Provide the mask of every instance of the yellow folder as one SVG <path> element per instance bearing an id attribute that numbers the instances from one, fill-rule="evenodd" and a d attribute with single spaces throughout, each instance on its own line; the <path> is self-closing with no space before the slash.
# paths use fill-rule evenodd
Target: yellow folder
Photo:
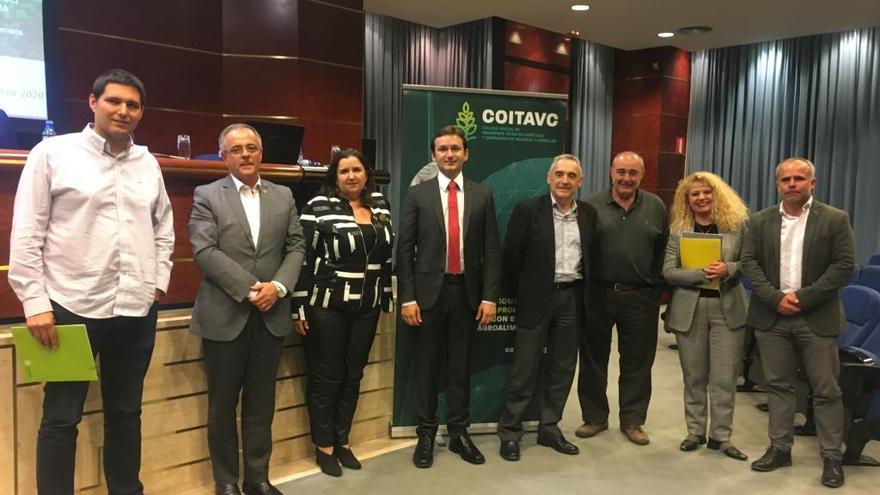
<path id="1" fill-rule="evenodd" d="M 682 268 L 697 269 L 701 269 L 706 267 L 712 263 L 721 259 L 722 234 L 711 234 L 686 232 L 682 234 L 680 241 L 680 259 Z M 717 280 L 698 285 L 697 287 L 718 290 L 720 289 L 720 281 Z"/>
<path id="2" fill-rule="evenodd" d="M 12 327 L 11 330 L 16 350 L 17 360 L 20 362 L 24 380 L 28 382 L 81 381 L 97 381 L 97 375 L 95 363 L 85 325 L 55 325 L 59 344 L 54 348 L 45 347 L 31 335 L 26 327 Z"/>

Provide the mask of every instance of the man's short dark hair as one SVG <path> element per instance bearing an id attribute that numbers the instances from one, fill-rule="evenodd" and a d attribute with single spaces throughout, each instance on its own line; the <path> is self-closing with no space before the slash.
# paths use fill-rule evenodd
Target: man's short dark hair
<path id="1" fill-rule="evenodd" d="M 107 84 L 114 83 L 133 87 L 137 89 L 140 95 L 141 104 L 143 105 L 145 100 L 145 89 L 143 83 L 135 76 L 129 72 L 123 69 L 115 68 L 107 71 L 103 73 L 93 82 L 92 93 L 98 99 L 106 88 Z"/>
<path id="2" fill-rule="evenodd" d="M 431 141 L 431 146 L 430 146 L 432 154 L 435 150 L 435 142 L 437 138 L 448 135 L 452 135 L 460 137 L 463 143 L 464 150 L 468 149 L 467 139 L 464 133 L 460 127 L 452 125 L 447 125 L 438 130 Z"/>

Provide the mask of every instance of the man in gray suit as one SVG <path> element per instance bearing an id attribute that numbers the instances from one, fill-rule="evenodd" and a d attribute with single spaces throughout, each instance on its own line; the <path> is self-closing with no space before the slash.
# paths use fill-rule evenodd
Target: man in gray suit
<path id="1" fill-rule="evenodd" d="M 461 172 L 468 155 L 466 138 L 459 127 L 447 126 L 437 132 L 431 144 L 431 153 L 440 173 L 437 177 L 409 188 L 401 213 L 397 257 L 398 291 L 402 320 L 420 335 L 417 353 L 417 427 L 418 441 L 413 458 L 414 464 L 421 469 L 432 466 L 434 437 L 438 428 L 437 409 L 438 375 L 442 368 L 440 360 L 446 358 L 449 448 L 471 464 L 482 464 L 486 459 L 468 437 L 470 381 L 470 344 L 478 324 L 486 324 L 494 321 L 500 272 L 500 249 L 492 192 L 480 184 L 464 178 Z"/>
<path id="2" fill-rule="evenodd" d="M 219 139 L 220 153 L 231 174 L 213 183 L 196 188 L 189 228 L 195 262 L 204 274 L 194 305 L 190 330 L 203 338 L 204 358 L 208 382 L 208 440 L 217 495 L 238 495 L 239 464 L 236 410 L 239 394 L 242 398 L 241 415 L 244 463 L 244 495 L 281 494 L 268 481 L 268 467 L 272 444 L 271 425 L 274 413 L 276 375 L 282 348 L 282 340 L 293 328 L 289 298 L 285 297 L 295 285 L 304 259 L 304 241 L 291 189 L 260 179 L 259 172 L 262 155 L 262 142 L 256 130 L 244 124 L 232 124 L 222 131 Z"/>
<path id="3" fill-rule="evenodd" d="M 840 368 L 836 338 L 846 327 L 840 299 L 840 290 L 851 276 L 854 262 L 854 242 L 848 216 L 845 212 L 814 200 L 811 195 L 816 183 L 814 165 L 805 158 L 787 158 L 776 167 L 776 185 L 782 200 L 780 204 L 760 211 L 753 216 L 744 241 L 741 268 L 754 287 L 746 324 L 755 329 L 768 393 L 770 446 L 762 457 L 751 465 L 754 471 L 771 471 L 791 464 L 795 407 L 794 381 L 800 354 L 813 392 L 816 428 L 823 461 L 822 484 L 831 487 L 841 487 L 845 481 L 841 463 L 844 414 L 838 378 Z"/>

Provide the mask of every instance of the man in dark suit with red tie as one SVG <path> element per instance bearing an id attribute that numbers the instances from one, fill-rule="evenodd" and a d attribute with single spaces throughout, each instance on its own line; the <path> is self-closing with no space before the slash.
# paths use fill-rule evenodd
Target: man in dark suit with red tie
<path id="1" fill-rule="evenodd" d="M 467 139 L 457 126 L 445 126 L 437 132 L 431 144 L 432 157 L 440 171 L 437 177 L 410 188 L 402 208 L 397 251 L 398 296 L 402 318 L 419 336 L 417 355 L 417 425 L 418 443 L 412 460 L 417 467 L 428 468 L 433 464 L 433 446 L 438 424 L 437 414 L 438 372 L 444 367 L 447 371 L 447 427 L 450 437 L 449 448 L 471 464 L 483 464 L 485 459 L 469 437 L 470 353 L 471 341 L 478 325 L 492 322 L 495 317 L 500 266 L 498 233 L 492 193 L 482 185 L 464 178 L 460 172 L 468 158 Z M 440 359 L 448 356 L 446 366 L 441 366 Z"/>

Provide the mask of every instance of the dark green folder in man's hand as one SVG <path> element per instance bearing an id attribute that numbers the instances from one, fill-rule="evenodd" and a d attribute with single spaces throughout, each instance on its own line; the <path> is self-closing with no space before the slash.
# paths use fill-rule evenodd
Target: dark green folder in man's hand
<path id="1" fill-rule="evenodd" d="M 58 346 L 54 348 L 45 347 L 31 335 L 26 327 L 11 327 L 16 353 L 25 382 L 82 381 L 97 381 L 96 367 L 85 325 L 78 325 L 56 325 L 58 340 Z"/>

